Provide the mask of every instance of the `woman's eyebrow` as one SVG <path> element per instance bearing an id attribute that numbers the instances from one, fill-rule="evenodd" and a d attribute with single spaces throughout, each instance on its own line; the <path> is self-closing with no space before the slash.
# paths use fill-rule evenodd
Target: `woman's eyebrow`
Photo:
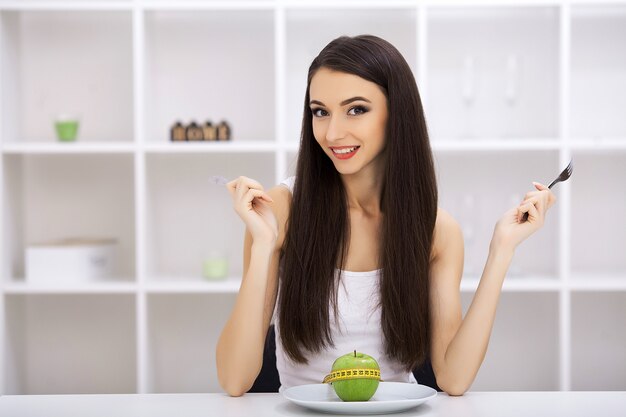
<path id="1" fill-rule="evenodd" d="M 356 96 L 345 100 L 340 103 L 341 106 L 344 106 L 352 102 L 360 100 L 365 101 L 369 103 L 371 103 L 371 101 L 365 98 L 360 96 Z M 315 100 L 311 100 L 309 104 L 311 105 L 314 104 L 325 106 L 321 101 Z"/>

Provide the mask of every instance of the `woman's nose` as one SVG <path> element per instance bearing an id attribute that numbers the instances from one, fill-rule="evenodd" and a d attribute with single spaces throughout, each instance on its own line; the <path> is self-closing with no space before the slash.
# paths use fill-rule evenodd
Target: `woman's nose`
<path id="1" fill-rule="evenodd" d="M 343 122 L 340 117 L 331 117 L 327 126 L 326 135 L 326 140 L 330 142 L 336 141 L 345 137 L 345 126 Z"/>

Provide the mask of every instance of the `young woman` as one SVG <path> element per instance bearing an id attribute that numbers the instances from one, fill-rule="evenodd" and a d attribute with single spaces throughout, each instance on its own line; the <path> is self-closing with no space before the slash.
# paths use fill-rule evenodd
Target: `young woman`
<path id="1" fill-rule="evenodd" d="M 218 340 L 216 358 L 219 383 L 230 396 L 241 396 L 252 386 L 262 366 L 264 342 L 271 320 L 275 319 L 277 364 L 282 390 L 294 385 L 318 383 L 329 373 L 334 359 L 355 349 L 375 357 L 381 366 L 381 376 L 384 381 L 416 382 L 410 370 L 430 359 L 439 387 L 450 395 L 462 395 L 471 385 L 485 356 L 504 278 L 518 244 L 542 227 L 547 210 L 556 202 L 555 195 L 544 185 L 535 183 L 536 190 L 527 193 L 522 204 L 507 211 L 495 225 L 487 262 L 471 306 L 463 320 L 460 298 L 464 248 L 460 227 L 453 217 L 438 206 L 438 194 L 431 148 L 421 101 L 411 69 L 396 48 L 379 37 L 364 35 L 353 37 L 342 36 L 329 43 L 312 62 L 309 71 L 296 176 L 267 191 L 255 180 L 242 176 L 227 184 L 236 211 L 246 225 L 244 248 L 244 275 L 234 308 Z"/>

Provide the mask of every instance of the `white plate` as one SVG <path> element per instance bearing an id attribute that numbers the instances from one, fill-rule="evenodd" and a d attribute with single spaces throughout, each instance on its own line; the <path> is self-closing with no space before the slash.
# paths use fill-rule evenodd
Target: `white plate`
<path id="1" fill-rule="evenodd" d="M 343 402 L 336 394 L 331 384 L 314 384 L 295 386 L 284 390 L 282 394 L 289 400 L 299 405 L 322 412 L 346 414 L 380 414 L 400 412 L 417 406 L 437 395 L 437 391 L 427 386 L 412 383 L 390 382 L 380 382 L 377 391 L 369 401 L 353 402 Z"/>

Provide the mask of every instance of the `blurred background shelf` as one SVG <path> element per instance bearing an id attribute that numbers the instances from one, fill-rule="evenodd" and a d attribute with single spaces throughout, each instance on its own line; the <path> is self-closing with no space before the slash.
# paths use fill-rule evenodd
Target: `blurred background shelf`
<path id="1" fill-rule="evenodd" d="M 554 277 L 546 277 L 530 276 L 528 277 L 509 277 L 504 281 L 502 289 L 503 292 L 557 292 L 563 288 L 564 284 L 559 280 Z M 461 292 L 474 293 L 478 287 L 480 281 L 480 277 L 463 275 L 464 276 L 461 282 Z"/>
<path id="2" fill-rule="evenodd" d="M 70 153 L 87 154 L 91 153 L 95 154 L 112 153 L 128 153 L 132 154 L 135 150 L 137 146 L 132 143 L 110 143 L 106 142 L 98 143 L 60 143 L 50 141 L 46 142 L 30 142 L 22 143 L 18 142 L 12 143 L 7 143 L 2 145 L 2 152 L 5 154 L 65 154 Z"/>
<path id="3" fill-rule="evenodd" d="M 600 276 L 602 277 L 594 276 L 583 277 L 581 276 L 575 276 L 570 279 L 568 285 L 571 290 L 580 292 L 585 291 L 593 292 L 598 291 L 613 291 L 617 292 L 622 291 L 626 291 L 626 276 L 616 276 L 612 277 Z"/>
<path id="4" fill-rule="evenodd" d="M 626 120 L 623 116 L 626 109 L 626 80 L 623 75 L 626 70 L 626 56 L 623 43 L 613 40 L 626 38 L 626 8 L 624 4 L 608 4 L 595 6 L 589 3 L 572 6 L 571 13 L 571 54 L 570 131 L 573 138 L 589 137 L 594 138 L 603 138 L 626 137 Z"/>
<path id="5" fill-rule="evenodd" d="M 142 39 L 144 48 L 141 55 L 144 60 L 142 74 L 144 123 L 143 128 L 147 142 L 162 143 L 169 141 L 169 129 L 177 119 L 186 124 L 192 119 L 202 124 L 209 118 L 215 124 L 224 118 L 232 127 L 233 140 L 253 141 L 275 137 L 276 128 L 273 116 L 276 110 L 274 58 L 275 50 L 274 34 L 275 14 L 273 10 L 258 10 L 245 7 L 234 10 L 145 10 L 141 16 L 143 23 Z"/>
<path id="6" fill-rule="evenodd" d="M 80 0 L 4 0 L 0 2 L 0 10 L 15 11 L 46 11 L 51 10 L 55 11 L 60 10 L 64 11 L 69 10 L 77 10 L 81 11 L 85 10 L 92 11 L 123 10 L 132 10 L 133 0 L 88 0 L 86 1 Z"/>
<path id="7" fill-rule="evenodd" d="M 28 294 L 7 296 L 4 302 L 5 330 L 5 394 L 44 394 L 131 393 L 137 391 L 136 341 L 135 296 L 126 294 L 104 295 L 87 294 L 51 295 Z"/>
<path id="8" fill-rule="evenodd" d="M 148 293 L 153 294 L 201 293 L 230 294 L 236 294 L 239 290 L 242 280 L 241 276 L 232 276 L 225 279 L 217 281 L 209 281 L 198 278 L 171 278 L 167 279 L 161 278 L 145 284 L 145 289 Z"/>
<path id="9" fill-rule="evenodd" d="M 428 12 L 427 42 L 427 95 L 424 107 L 430 111 L 429 128 L 432 138 L 446 137 L 472 139 L 492 136 L 507 138 L 530 137 L 555 137 L 559 135 L 559 48 L 559 6 L 495 7 L 438 7 L 434 4 Z M 454 122 L 450 120 L 450 113 L 455 115 Z"/>
<path id="10" fill-rule="evenodd" d="M 571 149 L 577 151 L 591 151 L 591 152 L 600 150 L 605 151 L 617 150 L 624 151 L 626 150 L 626 136 L 625 138 L 605 139 L 602 138 L 598 139 L 588 139 L 572 140 L 570 144 Z"/>
<path id="11" fill-rule="evenodd" d="M 4 284 L 4 290 L 5 294 L 135 294 L 137 291 L 137 285 L 133 283 L 123 283 L 117 282 L 97 283 L 71 284 L 53 284 L 47 285 L 35 284 L 31 284 L 23 282 L 12 282 L 8 284 Z"/>
<path id="12" fill-rule="evenodd" d="M 235 301 L 235 294 L 217 296 L 201 294 L 177 294 L 173 295 L 149 294 L 147 298 L 147 354 L 150 362 L 150 371 L 146 384 L 149 392 L 160 393 L 222 391 L 217 381 L 215 358 L 215 342 L 228 318 L 228 314 Z"/>
<path id="13" fill-rule="evenodd" d="M 235 142 L 196 143 L 191 142 L 171 143 L 151 143 L 145 144 L 142 148 L 148 153 L 190 153 L 194 154 L 201 153 L 210 153 L 215 152 L 219 153 L 242 152 L 273 152 L 279 149 L 278 144 L 274 141 L 237 141 Z"/>
<path id="14" fill-rule="evenodd" d="M 79 129 L 80 140 L 88 143 L 109 141 L 128 143 L 132 141 L 134 112 L 133 105 L 133 13 L 128 10 L 101 10 L 96 7 L 92 10 L 46 9 L 45 4 L 43 10 L 35 7 L 24 10 L 0 10 L 2 69 L 2 140 L 5 144 L 16 142 L 25 144 L 34 141 L 55 140 L 55 133 L 52 121 L 60 113 L 70 113 L 76 115 L 81 121 Z"/>
<path id="15" fill-rule="evenodd" d="M 500 386 L 502 390 L 528 391 L 533 390 L 559 390 L 560 376 L 558 366 L 560 353 L 559 342 L 559 310 L 560 304 L 558 291 L 511 292 L 502 294 L 486 356 L 473 385 L 478 387 Z M 461 297 L 464 315 L 469 307 L 473 294 L 464 292 Z"/>
<path id="16" fill-rule="evenodd" d="M 558 142 L 556 138 L 538 139 L 529 138 L 527 139 L 509 139 L 505 140 L 501 139 L 485 138 L 478 140 L 465 140 L 440 138 L 432 140 L 432 147 L 434 151 L 493 151 L 497 152 L 501 151 L 518 150 L 559 150 L 562 145 Z"/>
<path id="17" fill-rule="evenodd" d="M 519 246 L 505 280 L 489 350 L 472 390 L 625 390 L 626 220 L 626 46 L 626 0 L 594 1 L 352 1 L 74 0 L 0 1 L 0 353 L 0 394 L 203 392 L 221 391 L 215 373 L 215 342 L 232 309 L 241 283 L 244 228 L 225 189 L 209 182 L 211 175 L 249 176 L 269 188 L 295 173 L 308 66 L 324 45 L 337 36 L 371 33 L 391 41 L 404 55 L 418 82 L 434 153 L 441 205 L 461 224 L 465 243 L 464 275 L 460 286 L 464 314 L 480 281 L 495 223 L 507 209 L 519 204 L 534 181 L 549 183 L 574 157 L 576 174 L 553 190 L 558 200 L 539 233 Z M 120 261 L 117 280 L 41 286 L 26 282 L 24 251 L 33 242 L 64 238 L 68 235 L 113 236 L 119 241 Z M 169 130 L 176 121 L 228 121 L 232 128 L 232 141 L 171 143 Z M 53 128 L 54 117 L 67 111 L 80 115 L 79 141 L 60 144 Z M 202 278 L 202 262 L 215 250 L 228 260 L 228 278 L 217 282 Z"/>
<path id="18" fill-rule="evenodd" d="M 572 375 L 572 390 L 623 390 L 623 385 L 626 378 L 626 326 L 622 319 L 616 323 L 614 317 L 626 317 L 626 292 L 617 292 L 607 291 L 605 292 L 581 293 L 577 292 L 572 294 L 572 322 L 577 324 L 572 329 L 572 353 L 571 357 Z"/>

